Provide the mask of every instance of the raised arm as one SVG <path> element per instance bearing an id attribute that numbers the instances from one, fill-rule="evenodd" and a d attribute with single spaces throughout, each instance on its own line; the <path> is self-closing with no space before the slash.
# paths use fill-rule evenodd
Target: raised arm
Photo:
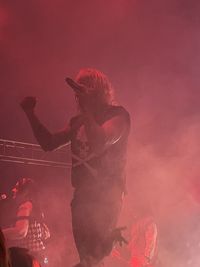
<path id="1" fill-rule="evenodd" d="M 27 97 L 21 102 L 21 106 L 25 113 L 26 114 L 31 126 L 35 137 L 39 144 L 42 148 L 45 151 L 49 151 L 53 150 L 58 147 L 71 141 L 71 128 L 69 127 L 62 131 L 53 134 L 42 124 L 38 118 L 35 113 L 36 99 L 33 97 Z"/>

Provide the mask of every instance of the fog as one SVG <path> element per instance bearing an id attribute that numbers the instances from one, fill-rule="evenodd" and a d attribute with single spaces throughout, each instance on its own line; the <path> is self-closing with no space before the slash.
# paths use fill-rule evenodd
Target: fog
<path id="1" fill-rule="evenodd" d="M 64 81 L 66 76 L 74 77 L 81 67 L 94 67 L 107 74 L 115 89 L 117 101 L 129 111 L 132 123 L 127 160 L 127 194 L 119 223 L 131 224 L 131 214 L 136 192 L 142 201 L 151 203 L 159 229 L 158 253 L 162 266 L 178 267 L 183 266 L 199 266 L 200 260 L 198 251 L 200 243 L 198 238 L 200 229 L 199 225 L 200 205 L 199 158 L 200 106 L 199 73 L 200 55 L 199 51 L 200 39 L 200 1 L 157 0 L 147 1 L 130 0 L 90 1 L 72 1 L 68 0 L 46 1 L 33 0 L 7 1 L 0 0 L 0 90 L 1 94 L 0 101 L 1 110 L 0 115 L 1 130 L 0 138 L 25 142 L 36 143 L 27 120 L 19 106 L 19 102 L 27 95 L 37 96 L 37 113 L 42 121 L 53 132 L 64 127 L 76 111 L 73 93 Z M 44 202 L 48 199 L 56 210 L 61 206 L 59 215 L 51 211 L 49 217 L 52 231 L 56 232 L 57 222 L 62 216 L 69 227 L 63 227 L 56 243 L 56 260 L 63 267 L 68 259 L 74 264 L 77 257 L 70 230 L 71 221 L 69 208 L 72 191 L 70 184 L 70 173 L 54 173 L 54 176 L 60 176 L 62 182 L 58 183 L 58 179 L 51 179 L 51 183 L 45 187 Z M 0 183 L 2 190 L 7 190 L 23 172 L 30 176 L 34 176 L 35 172 L 34 168 L 17 170 L 14 165 L 1 163 L 2 177 L 8 175 Z M 66 190 L 61 199 L 56 196 L 54 188 L 59 189 L 66 185 Z M 42 169 L 37 169 L 37 177 L 44 176 Z M 45 173 L 45 185 L 48 179 Z M 50 247 L 54 247 L 53 240 Z"/>

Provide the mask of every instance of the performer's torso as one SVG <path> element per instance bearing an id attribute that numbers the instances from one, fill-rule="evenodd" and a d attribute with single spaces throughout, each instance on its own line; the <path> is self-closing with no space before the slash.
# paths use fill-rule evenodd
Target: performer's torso
<path id="1" fill-rule="evenodd" d="M 95 155 L 92 151 L 83 125 L 75 132 L 72 138 L 72 185 L 76 188 L 83 186 L 87 184 L 91 186 L 95 183 L 95 186 L 105 183 L 109 184 L 114 182 L 119 183 L 122 188 L 124 185 L 124 171 L 126 159 L 126 151 L 128 135 L 130 124 L 129 114 L 127 112 L 124 108 L 117 106 L 111 106 L 103 112 L 96 122 L 101 125 L 108 120 L 115 116 L 120 115 L 124 116 L 124 119 L 127 124 L 127 131 L 124 135 L 120 140 L 98 155 Z M 77 119 L 75 116 L 71 123 Z"/>

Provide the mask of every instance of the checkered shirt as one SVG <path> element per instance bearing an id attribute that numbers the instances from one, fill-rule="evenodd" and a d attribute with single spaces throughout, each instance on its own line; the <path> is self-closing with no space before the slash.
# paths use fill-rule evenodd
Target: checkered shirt
<path id="1" fill-rule="evenodd" d="M 43 240 L 43 227 L 42 223 L 35 221 L 30 221 L 29 224 L 28 231 L 26 237 L 20 240 L 19 241 L 18 246 L 20 247 L 27 248 L 29 251 L 36 252 L 46 249 L 45 248 Z"/>

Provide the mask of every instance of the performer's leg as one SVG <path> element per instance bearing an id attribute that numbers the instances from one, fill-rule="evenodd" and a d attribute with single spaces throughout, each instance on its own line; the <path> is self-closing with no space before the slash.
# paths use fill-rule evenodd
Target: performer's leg
<path id="1" fill-rule="evenodd" d="M 119 213 L 121 206 L 121 198 L 115 199 L 113 200 L 105 197 L 97 201 L 86 201 L 84 195 L 82 200 L 79 194 L 79 199 L 74 198 L 71 205 L 72 217 L 72 225 L 74 238 L 75 242 L 79 255 L 81 264 L 80 267 L 85 266 L 89 267 L 94 266 L 98 263 L 102 261 L 102 259 L 110 253 L 112 249 L 112 243 L 110 239 L 110 235 L 112 231 L 116 226 L 117 221 Z"/>

